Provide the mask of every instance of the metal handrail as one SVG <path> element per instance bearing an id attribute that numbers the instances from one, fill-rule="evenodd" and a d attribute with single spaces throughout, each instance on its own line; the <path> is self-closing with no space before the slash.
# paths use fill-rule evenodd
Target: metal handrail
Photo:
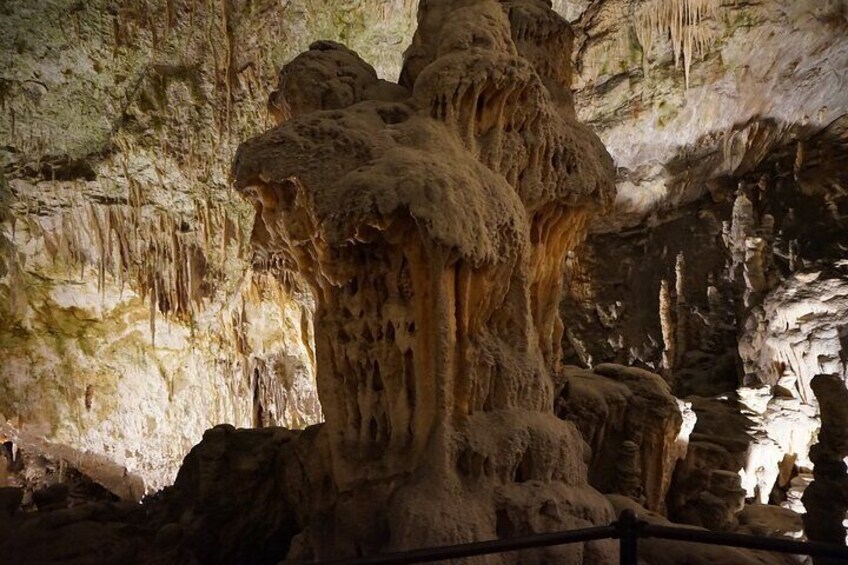
<path id="1" fill-rule="evenodd" d="M 808 555 L 812 557 L 832 558 L 848 560 L 848 547 L 819 542 L 790 540 L 782 538 L 719 532 L 653 525 L 645 525 L 642 537 L 647 538 L 652 537 L 662 539 L 713 545 L 717 545 L 792 554 Z"/>
<path id="2" fill-rule="evenodd" d="M 629 508 L 620 513 L 619 520 L 607 526 L 594 527 L 519 537 L 413 550 L 356 558 L 323 561 L 321 565 L 397 565 L 429 562 L 544 547 L 606 539 L 619 539 L 621 565 L 636 565 L 638 553 L 638 539 L 652 538 L 713 545 L 804 555 L 815 557 L 841 559 L 848 561 L 848 547 L 818 542 L 788 540 L 783 538 L 720 532 L 683 527 L 654 525 L 638 519 L 637 515 Z"/>
<path id="3" fill-rule="evenodd" d="M 613 538 L 617 530 L 614 525 L 603 526 L 549 533 L 535 534 L 521 537 L 468 543 L 455 545 L 421 549 L 350 559 L 344 559 L 322 562 L 322 565 L 379 565 L 388 564 L 395 565 L 432 562 L 441 560 L 461 558 L 533 548 L 568 544 Z"/>

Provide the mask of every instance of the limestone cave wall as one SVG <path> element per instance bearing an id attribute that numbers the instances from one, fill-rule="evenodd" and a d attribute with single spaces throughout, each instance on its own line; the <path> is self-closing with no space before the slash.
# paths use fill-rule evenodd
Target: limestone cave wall
<path id="1" fill-rule="evenodd" d="M 87 2 L 41 0 L 7 3 L 0 7 L 0 157 L 3 166 L 0 176 L 0 438 L 29 453 L 77 467 L 133 499 L 171 483 L 183 457 L 208 427 L 221 423 L 302 427 L 323 419 L 315 388 L 311 297 L 298 282 L 277 275 L 283 268 L 271 258 L 254 255 L 249 245 L 253 211 L 229 189 L 228 166 L 238 141 L 270 124 L 265 101 L 281 64 L 317 38 L 344 39 L 369 56 L 381 73 L 396 73 L 402 53 L 386 48 L 411 35 L 416 7 L 409 2 L 227 2 L 210 4 L 189 1 Z"/>

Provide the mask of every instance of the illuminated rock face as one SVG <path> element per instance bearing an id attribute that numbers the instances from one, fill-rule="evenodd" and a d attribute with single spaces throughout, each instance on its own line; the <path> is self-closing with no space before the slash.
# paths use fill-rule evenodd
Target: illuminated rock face
<path id="1" fill-rule="evenodd" d="M 591 365 L 603 362 L 646 365 L 667 377 L 676 396 L 693 404 L 697 419 L 686 460 L 677 468 L 667 501 L 669 519 L 716 528 L 732 529 L 741 525 L 741 501 L 778 505 L 804 513 L 800 495 L 813 476 L 809 452 L 819 426 L 818 406 L 809 384 L 814 375 L 827 372 L 845 378 L 843 326 L 846 313 L 845 255 L 846 205 L 846 121 L 844 117 L 824 129 L 767 155 L 763 164 L 744 177 L 726 179 L 712 186 L 712 195 L 668 214 L 660 214 L 637 228 L 614 234 L 592 234 L 567 262 L 568 295 L 563 306 L 564 317 L 569 320 L 567 362 Z M 732 150 L 755 150 L 754 144 Z"/>
<path id="2" fill-rule="evenodd" d="M 277 266 L 253 255 L 247 241 L 254 215 L 249 205 L 232 192 L 227 175 L 237 143 L 268 128 L 267 87 L 274 82 L 281 61 L 290 59 L 319 37 L 333 39 L 343 35 L 383 74 L 397 75 L 403 54 L 391 46 L 408 41 L 415 27 L 415 2 L 364 0 L 353 6 L 336 2 L 260 2 L 241 0 L 213 3 L 176 0 L 145 0 L 115 3 L 110 0 L 36 0 L 3 6 L 0 18 L 0 276 L 0 443 L 11 441 L 26 453 L 79 469 L 123 496 L 134 498 L 172 483 L 183 457 L 208 427 L 224 422 L 239 426 L 276 425 L 299 428 L 322 420 L 315 387 L 310 297 L 269 275 Z M 15 473 L 9 484 L 27 483 L 18 480 L 24 473 Z"/>
<path id="3" fill-rule="evenodd" d="M 713 189 L 724 176 L 745 176 L 782 145 L 821 130 L 844 114 L 848 97 L 840 79 L 848 62 L 848 37 L 844 29 L 844 4 L 837 0 L 810 2 L 762 1 L 754 3 L 711 0 L 616 0 L 593 2 L 576 24 L 575 98 L 579 118 L 597 132 L 617 164 L 618 188 L 614 212 L 594 228 L 618 232 L 623 225 L 635 226 L 654 214 L 681 208 Z"/>
<path id="4" fill-rule="evenodd" d="M 241 145 L 233 167 L 238 189 L 252 200 L 258 212 L 253 244 L 265 253 L 281 255 L 311 286 L 314 294 L 318 388 L 327 420 L 315 439 L 328 447 L 320 465 L 331 484 L 329 500 L 310 499 L 312 520 L 302 539 L 318 556 L 457 542 L 604 522 L 613 517 L 606 501 L 586 483 L 585 447 L 575 427 L 553 415 L 554 382 L 561 379 L 562 322 L 557 313 L 565 254 L 581 241 L 591 218 L 609 202 L 612 189 L 612 163 L 595 135 L 574 120 L 568 88 L 570 27 L 542 2 L 481 2 L 431 2 L 421 8 L 419 29 L 407 54 L 400 87 L 379 81 L 368 65 L 338 44 L 318 43 L 283 70 L 280 90 L 270 98 L 281 123 L 274 129 Z M 574 561 L 603 559 L 605 545 L 554 551 Z M 336 83 L 313 80 L 335 69 Z"/>
<path id="5" fill-rule="evenodd" d="M 227 308 L 198 302 L 192 332 L 186 319 L 167 317 L 150 307 L 129 285 L 123 290 L 110 274 L 101 288 L 83 278 L 62 279 L 58 271 L 29 263 L 30 273 L 20 273 L 20 264 L 13 264 L 12 285 L 0 284 L 0 291 L 11 288 L 20 291 L 20 308 L 0 309 L 0 318 L 12 324 L 18 339 L 5 341 L 0 364 L 0 443 L 9 441 L 28 455 L 38 455 L 76 469 L 124 499 L 137 500 L 172 483 L 183 458 L 210 425 L 226 421 L 245 428 L 279 425 L 296 428 L 321 421 L 310 356 L 312 351 L 311 308 L 299 302 L 275 277 L 250 271 Z M 35 473 L 22 468 L 8 483 L 31 490 L 40 486 Z M 45 272 L 58 277 L 37 287 L 19 284 Z M 161 270 L 164 278 L 175 271 Z"/>
<path id="6" fill-rule="evenodd" d="M 848 357 L 848 344 L 844 322 L 848 313 L 848 261 L 842 260 L 833 265 L 821 265 L 798 271 L 771 292 L 749 324 L 749 330 L 740 344 L 740 352 L 750 371 L 761 375 L 764 383 L 789 389 L 804 402 L 814 403 L 814 394 L 810 383 L 816 374 L 833 374 L 848 381 L 848 369 L 845 362 Z"/>

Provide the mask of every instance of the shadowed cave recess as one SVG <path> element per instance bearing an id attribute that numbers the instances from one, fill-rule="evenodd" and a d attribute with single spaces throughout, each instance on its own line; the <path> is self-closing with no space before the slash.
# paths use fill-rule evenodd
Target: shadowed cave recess
<path id="1" fill-rule="evenodd" d="M 252 563 L 311 562 L 605 525 L 627 508 L 649 523 L 846 544 L 848 495 L 848 4 L 840 0 L 227 0 L 213 4 L 186 0 L 0 1 L 0 531 L 0 563 Z M 649 539 L 640 541 L 640 564 L 814 564 L 806 557 Z M 617 541 L 605 540 L 464 559 L 470 563 L 619 563 Z"/>

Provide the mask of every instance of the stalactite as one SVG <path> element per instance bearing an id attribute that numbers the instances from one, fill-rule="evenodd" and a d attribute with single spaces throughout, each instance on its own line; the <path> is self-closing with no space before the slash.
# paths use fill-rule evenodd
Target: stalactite
<path id="1" fill-rule="evenodd" d="M 800 173 L 804 166 L 805 155 L 804 146 L 800 141 L 796 143 L 796 151 L 795 158 L 793 166 L 793 175 L 795 180 L 798 181 Z"/>
<path id="2" fill-rule="evenodd" d="M 684 69 L 685 85 L 688 90 L 691 64 L 694 58 L 702 56 L 717 38 L 712 28 L 703 22 L 708 19 L 717 20 L 721 4 L 720 0 L 651 0 L 639 6 L 634 25 L 636 36 L 643 49 L 643 60 L 648 57 L 658 37 L 666 36 L 670 38 L 675 63 L 678 67 L 682 61 Z"/>
<path id="3" fill-rule="evenodd" d="M 227 209 L 218 203 L 210 204 L 202 200 L 195 202 L 187 217 L 177 211 L 162 210 L 142 202 L 140 185 L 130 178 L 128 182 L 128 199 L 126 204 L 99 204 L 77 196 L 70 205 L 53 216 L 24 212 L 30 206 L 29 197 L 20 197 L 21 216 L 31 236 L 43 244 L 43 253 L 57 269 L 65 269 L 83 279 L 89 266 L 94 272 L 98 292 L 104 297 L 108 285 L 114 281 L 121 291 L 127 283 L 143 299 L 151 302 L 149 310 L 151 338 L 156 334 L 156 316 L 173 316 L 192 325 L 199 306 L 209 293 L 210 286 L 224 279 L 228 258 L 246 250 L 244 245 L 229 246 L 231 240 L 243 241 L 243 231 L 239 225 L 240 219 L 230 217 Z M 195 226 L 194 230 L 185 231 L 184 226 Z"/>

